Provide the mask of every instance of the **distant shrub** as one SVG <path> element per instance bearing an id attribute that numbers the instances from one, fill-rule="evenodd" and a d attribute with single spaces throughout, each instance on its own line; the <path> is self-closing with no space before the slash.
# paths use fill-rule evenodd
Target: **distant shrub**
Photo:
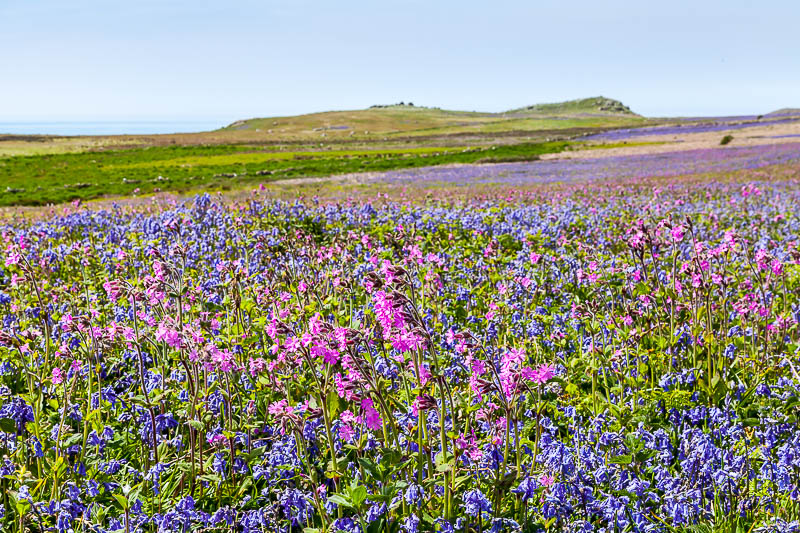
<path id="1" fill-rule="evenodd" d="M 720 144 L 721 145 L 726 145 L 730 143 L 733 139 L 734 137 L 731 135 L 726 135 L 721 139 Z"/>

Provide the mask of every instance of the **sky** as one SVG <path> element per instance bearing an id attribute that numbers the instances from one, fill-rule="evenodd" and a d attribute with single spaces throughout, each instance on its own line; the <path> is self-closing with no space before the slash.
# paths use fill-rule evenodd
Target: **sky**
<path id="1" fill-rule="evenodd" d="M 605 0 L 480 0 L 364 0 L 311 1 L 301 0 L 216 1 L 179 0 L 0 0 L 0 122 L 18 121 L 135 120 L 220 121 L 220 125 L 244 118 L 288 115 L 336 109 L 357 109 L 402 101 L 459 110 L 499 111 L 531 104 L 600 95 L 618 99 L 646 116 L 703 116 L 765 113 L 783 107 L 800 107 L 800 46 L 797 41 L 800 1 L 672 0 L 668 2 Z"/>

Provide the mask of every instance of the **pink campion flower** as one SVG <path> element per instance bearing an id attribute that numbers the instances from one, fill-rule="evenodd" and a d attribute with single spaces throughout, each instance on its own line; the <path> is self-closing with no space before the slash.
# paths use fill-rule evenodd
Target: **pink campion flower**
<path id="1" fill-rule="evenodd" d="M 300 281 L 300 282 L 298 285 L 298 292 L 303 293 L 305 293 L 308 287 L 306 283 L 304 281 Z"/>
<path id="2" fill-rule="evenodd" d="M 766 270 L 768 267 L 767 261 L 768 255 L 767 251 L 763 249 L 758 249 L 755 254 L 755 260 L 761 270 Z"/>
<path id="3" fill-rule="evenodd" d="M 155 335 L 157 340 L 165 342 L 173 348 L 178 349 L 182 343 L 182 337 L 181 333 L 173 329 L 166 324 L 163 323 L 159 325 Z"/>
<path id="4" fill-rule="evenodd" d="M 507 397 L 512 397 L 516 389 L 517 377 L 521 372 L 521 366 L 525 359 L 526 355 L 523 349 L 513 348 L 507 351 L 502 355 L 501 360 L 499 377 L 503 391 Z"/>
<path id="5" fill-rule="evenodd" d="M 316 336 L 320 334 L 322 330 L 322 321 L 321 316 L 319 312 L 316 312 L 308 322 L 308 327 L 309 333 Z"/>
<path id="6" fill-rule="evenodd" d="M 338 429 L 339 437 L 344 441 L 349 443 L 354 437 L 355 433 L 351 425 L 347 423 L 340 424 Z"/>
<path id="7" fill-rule="evenodd" d="M 268 408 L 268 413 L 277 416 L 286 413 L 292 413 L 292 408 L 288 405 L 288 401 L 286 399 L 271 403 Z"/>
<path id="8" fill-rule="evenodd" d="M 742 196 L 746 198 L 751 195 L 757 196 L 761 195 L 761 190 L 755 185 L 751 183 L 745 185 L 741 188 L 741 192 Z"/>
<path id="9" fill-rule="evenodd" d="M 506 351 L 502 357 L 501 364 L 502 368 L 514 368 L 521 364 L 525 359 L 525 351 L 519 348 L 512 348 Z"/>
<path id="10" fill-rule="evenodd" d="M 419 381 L 421 386 L 425 386 L 430 379 L 432 375 L 428 369 L 425 365 L 420 365 L 420 372 Z"/>
<path id="11" fill-rule="evenodd" d="M 233 355 L 229 350 L 220 350 L 215 346 L 208 347 L 211 354 L 211 360 L 216 368 L 224 372 L 230 372 L 235 367 L 235 363 Z"/>
<path id="12" fill-rule="evenodd" d="M 312 334 L 308 332 L 304 332 L 300 338 L 300 342 L 302 346 L 307 348 L 309 346 L 313 343 L 314 338 Z"/>
<path id="13" fill-rule="evenodd" d="M 466 363 L 474 375 L 481 376 L 486 372 L 486 363 L 482 360 L 474 358 L 471 354 L 466 357 Z"/>
<path id="14" fill-rule="evenodd" d="M 476 374 L 472 374 L 469 379 L 470 390 L 475 394 L 476 399 L 480 402 L 483 400 L 483 397 L 480 386 L 480 379 Z"/>
<path id="15" fill-rule="evenodd" d="M 220 434 L 216 434 L 208 438 L 207 441 L 211 446 L 222 445 L 225 443 L 226 438 L 224 435 Z"/>
<path id="16" fill-rule="evenodd" d="M 541 260 L 542 256 L 541 254 L 533 252 L 531 252 L 529 256 L 529 259 L 531 263 L 536 264 Z"/>
<path id="17" fill-rule="evenodd" d="M 312 345 L 310 352 L 312 357 L 322 359 L 324 363 L 332 366 L 337 364 L 340 358 L 339 353 L 336 351 L 329 348 L 325 345 L 319 342 L 317 342 Z"/>
<path id="18" fill-rule="evenodd" d="M 633 319 L 630 315 L 626 315 L 623 319 L 623 323 L 624 325 L 629 327 L 630 326 L 633 324 Z"/>
<path id="19" fill-rule="evenodd" d="M 76 373 L 80 370 L 81 366 L 80 362 L 77 360 L 73 360 L 70 367 L 73 372 Z"/>
<path id="20" fill-rule="evenodd" d="M 339 355 L 335 350 L 326 349 L 324 352 L 323 359 L 324 363 L 332 366 L 337 364 L 339 360 Z"/>
<path id="21" fill-rule="evenodd" d="M 344 423 L 351 424 L 355 423 L 359 420 L 358 419 L 350 410 L 345 410 L 345 411 L 341 413 L 340 418 Z"/>
<path id="22" fill-rule="evenodd" d="M 734 247 L 736 243 L 736 237 L 734 232 L 732 231 L 726 231 L 724 235 L 724 241 L 726 245 L 730 248 Z"/>
<path id="23" fill-rule="evenodd" d="M 683 239 L 685 232 L 685 228 L 681 225 L 677 225 L 672 228 L 670 232 L 675 242 L 679 242 Z"/>
<path id="24" fill-rule="evenodd" d="M 121 286 L 118 280 L 111 280 L 106 282 L 102 285 L 108 294 L 114 301 L 118 300 L 121 294 Z"/>
<path id="25" fill-rule="evenodd" d="M 406 253 L 407 260 L 411 261 L 415 261 L 419 264 L 423 264 L 423 255 L 418 245 L 411 245 L 409 246 L 405 246 L 404 250 Z"/>
<path id="26" fill-rule="evenodd" d="M 405 320 L 401 311 L 395 303 L 387 293 L 383 291 L 377 291 L 373 296 L 373 305 L 375 309 L 376 316 L 384 331 L 387 332 L 393 329 L 401 329 L 405 327 Z"/>
<path id="27" fill-rule="evenodd" d="M 284 344 L 284 348 L 291 353 L 296 353 L 300 349 L 301 345 L 301 340 L 296 337 L 291 336 L 287 338 Z"/>
<path id="28" fill-rule="evenodd" d="M 151 284 L 145 288 L 145 292 L 151 305 L 155 305 L 164 300 L 165 300 L 166 296 L 165 292 L 159 289 L 159 285 Z M 146 283 L 154 278 L 146 278 L 144 283 Z"/>
<path id="29" fill-rule="evenodd" d="M 5 266 L 8 267 L 13 266 L 19 264 L 21 259 L 21 255 L 17 251 L 10 247 L 9 247 L 6 252 Z"/>
<path id="30" fill-rule="evenodd" d="M 473 428 L 469 437 L 465 433 L 456 438 L 455 443 L 457 447 L 465 451 L 469 458 L 475 461 L 479 461 L 484 455 L 478 446 L 474 430 Z"/>
<path id="31" fill-rule="evenodd" d="M 533 381 L 538 384 L 543 384 L 553 378 L 555 369 L 552 365 L 542 364 L 535 371 L 535 376 L 533 377 Z"/>
<path id="32" fill-rule="evenodd" d="M 468 344 L 464 338 L 458 340 L 456 344 L 455 349 L 457 353 L 462 354 L 466 352 L 468 348 Z"/>
<path id="33" fill-rule="evenodd" d="M 62 370 L 59 368 L 54 368 L 52 371 L 52 380 L 53 384 L 59 384 L 63 382 L 64 378 Z"/>
<path id="34" fill-rule="evenodd" d="M 343 351 L 347 349 L 347 329 L 342 327 L 336 327 L 333 332 L 333 338 L 338 346 L 339 350 Z"/>
<path id="35" fill-rule="evenodd" d="M 423 396 L 417 396 L 412 404 L 412 413 L 415 417 L 419 417 L 420 405 L 425 400 Z"/>
<path id="36" fill-rule="evenodd" d="M 337 372 L 334 376 L 334 382 L 336 386 L 338 397 L 347 399 L 349 401 L 357 400 L 357 388 L 353 386 L 354 384 L 349 378 L 349 376 L 343 377 L 341 373 Z"/>
<path id="37" fill-rule="evenodd" d="M 166 276 L 166 270 L 164 265 L 159 261 L 157 260 L 153 262 L 153 270 L 155 274 L 155 278 L 159 281 L 164 281 Z"/>
<path id="38" fill-rule="evenodd" d="M 278 324 L 277 319 L 273 318 L 270 323 L 266 326 L 265 330 L 268 335 L 271 339 L 276 340 L 278 336 L 277 326 Z M 217 329 L 219 328 L 214 328 Z"/>
<path id="39" fill-rule="evenodd" d="M 631 235 L 628 239 L 628 243 L 630 247 L 636 249 L 642 246 L 644 239 L 644 233 L 637 231 Z"/>
<path id="40" fill-rule="evenodd" d="M 551 487 L 554 483 L 555 481 L 554 477 L 549 474 L 545 473 L 541 475 L 540 474 L 538 481 L 543 487 L 547 488 Z"/>
<path id="41" fill-rule="evenodd" d="M 363 398 L 361 404 L 361 406 L 364 411 L 364 421 L 368 429 L 377 431 L 381 429 L 382 425 L 382 420 L 379 412 L 374 408 L 372 399 L 368 398 Z"/>
<path id="42" fill-rule="evenodd" d="M 249 370 L 251 375 L 255 376 L 263 371 L 267 368 L 267 361 L 262 358 L 249 358 Z"/>
<path id="43" fill-rule="evenodd" d="M 774 275 L 778 276 L 782 275 L 783 271 L 783 266 L 780 260 L 778 259 L 773 259 L 770 264 L 770 266 L 771 270 Z"/>
<path id="44" fill-rule="evenodd" d="M 433 253 L 428 253 L 426 257 L 426 262 L 431 263 L 441 267 L 444 263 L 443 259 L 437 255 Z"/>
<path id="45" fill-rule="evenodd" d="M 392 333 L 389 339 L 395 349 L 400 352 L 406 352 L 425 347 L 425 338 L 404 327 L 396 332 Z"/>

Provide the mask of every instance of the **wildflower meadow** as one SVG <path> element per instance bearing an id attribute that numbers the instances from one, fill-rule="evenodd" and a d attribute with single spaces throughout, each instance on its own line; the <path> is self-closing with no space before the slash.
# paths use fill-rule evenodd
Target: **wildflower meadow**
<path id="1" fill-rule="evenodd" d="M 800 318 L 800 187 L 796 176 L 782 179 L 720 180 L 585 183 L 480 196 L 277 201 L 257 192 L 232 201 L 204 195 L 167 204 L 143 202 L 92 208 L 72 206 L 40 218 L 7 217 L 0 231 L 3 253 L 0 288 L 0 531 L 12 533 L 274 532 L 295 533 L 552 532 L 800 531 L 800 391 L 798 325 Z"/>

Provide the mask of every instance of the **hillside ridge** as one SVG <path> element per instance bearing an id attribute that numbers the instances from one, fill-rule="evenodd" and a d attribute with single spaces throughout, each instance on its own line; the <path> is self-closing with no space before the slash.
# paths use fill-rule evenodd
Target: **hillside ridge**
<path id="1" fill-rule="evenodd" d="M 271 120 L 275 122 L 276 127 L 281 120 L 286 120 L 305 117 L 314 117 L 335 116 L 339 114 L 355 114 L 398 112 L 426 112 L 446 114 L 482 115 L 488 117 L 495 116 L 501 119 L 508 114 L 532 113 L 537 115 L 576 116 L 596 114 L 604 116 L 612 116 L 617 115 L 633 117 L 641 116 L 632 111 L 629 107 L 618 100 L 602 96 L 591 97 L 552 103 L 541 103 L 497 113 L 488 112 L 453 110 L 444 109 L 440 107 L 431 107 L 402 101 L 394 104 L 374 104 L 365 109 L 349 110 L 333 110 L 300 114 L 288 116 L 266 117 L 255 117 L 237 120 L 222 129 L 249 128 L 254 122 Z"/>

